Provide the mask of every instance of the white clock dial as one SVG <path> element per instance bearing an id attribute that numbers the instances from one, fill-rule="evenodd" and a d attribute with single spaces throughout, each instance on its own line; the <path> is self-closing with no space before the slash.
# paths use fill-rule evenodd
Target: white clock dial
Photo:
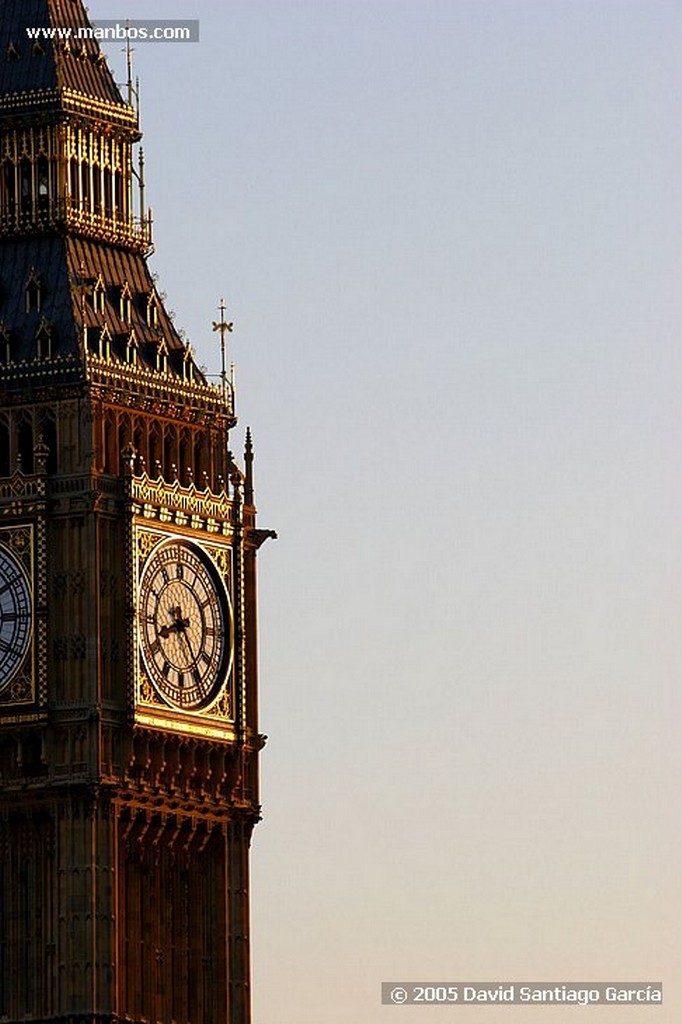
<path id="1" fill-rule="evenodd" d="M 152 551 L 142 571 L 139 594 L 139 626 L 143 659 L 153 685 L 164 700 L 178 709 L 195 710 L 206 706 L 213 701 L 224 684 L 229 667 L 231 647 L 229 606 L 224 586 L 210 559 L 198 546 L 178 539 L 163 543 Z"/>

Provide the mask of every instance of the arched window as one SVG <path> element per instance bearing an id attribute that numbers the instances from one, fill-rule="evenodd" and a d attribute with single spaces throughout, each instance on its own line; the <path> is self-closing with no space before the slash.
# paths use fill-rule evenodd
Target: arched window
<path id="1" fill-rule="evenodd" d="M 187 345 L 183 354 L 183 379 L 190 381 L 194 379 L 194 366 L 192 349 L 190 345 Z"/>
<path id="2" fill-rule="evenodd" d="M 147 446 L 145 442 L 145 437 L 144 432 L 138 421 L 136 421 L 133 432 L 133 445 L 144 468 L 146 468 L 147 450 Z"/>
<path id="3" fill-rule="evenodd" d="M 3 165 L 2 178 L 2 211 L 3 215 L 13 217 L 16 209 L 16 190 L 15 167 L 10 161 L 6 161 Z"/>
<path id="4" fill-rule="evenodd" d="M 107 417 L 104 429 L 104 473 L 113 474 L 118 471 L 118 460 L 116 444 L 117 434 L 115 423 L 111 417 Z"/>
<path id="5" fill-rule="evenodd" d="M 33 268 L 26 282 L 25 289 L 25 308 L 27 313 L 35 311 L 40 311 L 42 304 L 42 281 L 35 268 Z"/>
<path id="6" fill-rule="evenodd" d="M 149 295 L 147 300 L 146 313 L 147 324 L 152 327 L 158 326 L 158 300 L 154 291 L 152 291 Z"/>
<path id="7" fill-rule="evenodd" d="M 157 370 L 161 373 L 166 373 L 168 369 L 168 350 L 166 342 L 164 338 L 161 338 L 158 344 L 156 366 Z"/>
<path id="8" fill-rule="evenodd" d="M 149 459 L 147 469 L 148 474 L 151 479 L 158 479 L 162 474 L 162 468 L 160 460 L 161 450 L 161 444 L 158 429 L 154 426 L 150 432 L 149 441 Z"/>
<path id="9" fill-rule="evenodd" d="M 138 342 L 134 331 L 131 331 L 128 337 L 126 345 L 126 361 L 132 365 L 136 364 L 138 360 Z"/>
<path id="10" fill-rule="evenodd" d="M 195 483 L 198 488 L 205 489 L 208 485 L 208 464 L 206 444 L 206 438 L 200 435 L 194 446 L 195 478 Z"/>
<path id="11" fill-rule="evenodd" d="M 40 157 L 37 164 L 37 178 L 38 208 L 41 213 L 47 212 L 49 206 L 50 182 L 49 164 L 47 158 Z"/>
<path id="12" fill-rule="evenodd" d="M 81 192 L 80 185 L 80 174 L 78 161 L 73 157 L 70 162 L 70 185 L 71 199 L 74 206 L 79 206 L 80 202 L 80 196 Z"/>
<path id="13" fill-rule="evenodd" d="M 116 171 L 114 179 L 115 183 L 114 210 L 114 215 L 119 219 L 125 219 L 123 178 L 120 171 Z"/>
<path id="14" fill-rule="evenodd" d="M 130 424 L 124 421 L 119 424 L 118 431 L 118 473 L 123 475 L 124 469 L 124 462 L 122 454 L 131 440 Z"/>
<path id="15" fill-rule="evenodd" d="M 102 201 L 101 190 L 101 174 L 99 166 L 95 166 L 93 169 L 93 176 L 92 180 L 93 184 L 93 210 L 95 214 L 101 214 Z"/>
<path id="16" fill-rule="evenodd" d="M 165 434 L 164 443 L 163 468 L 163 477 L 171 483 L 174 477 L 173 467 L 175 464 L 174 439 L 171 435 L 170 430 Z"/>
<path id="17" fill-rule="evenodd" d="M 35 355 L 38 360 L 47 360 L 52 358 L 52 326 L 43 316 L 35 337 Z"/>
<path id="18" fill-rule="evenodd" d="M 0 477 L 9 477 L 12 471 L 11 466 L 10 439 L 10 432 L 7 424 L 4 420 L 0 420 Z"/>
<path id="19" fill-rule="evenodd" d="M 56 424 L 52 418 L 46 418 L 42 427 L 42 434 L 43 442 L 49 450 L 47 461 L 47 470 L 48 474 L 52 474 L 56 473 L 58 468 L 57 455 L 58 450 Z"/>
<path id="20" fill-rule="evenodd" d="M 21 208 L 22 214 L 26 215 L 31 214 L 33 197 L 32 168 L 30 161 L 27 159 L 23 159 L 20 164 L 20 186 Z"/>
<path id="21" fill-rule="evenodd" d="M 87 163 L 82 163 L 80 168 L 81 174 L 81 208 L 87 212 L 90 208 L 90 169 Z"/>
<path id="22" fill-rule="evenodd" d="M 17 447 L 21 471 L 26 474 L 32 474 L 34 471 L 34 437 L 32 424 L 28 419 L 24 419 L 18 424 L 17 441 Z"/>
<path id="23" fill-rule="evenodd" d="M 121 320 L 128 323 L 131 319 L 131 292 L 127 281 L 121 288 L 119 302 L 119 315 Z"/>
<path id="24" fill-rule="evenodd" d="M 102 329 L 97 332 L 95 344 L 96 348 L 96 354 L 102 359 L 109 359 L 111 355 L 111 335 L 108 326 L 105 324 Z"/>
<path id="25" fill-rule="evenodd" d="M 113 207 L 112 182 L 112 177 L 111 172 L 107 167 L 104 171 L 104 211 L 107 216 L 111 216 Z"/>
<path id="26" fill-rule="evenodd" d="M 95 313 L 104 314 L 106 293 L 102 276 L 100 274 L 95 283 L 91 294 L 92 300 L 92 307 Z"/>
<path id="27" fill-rule="evenodd" d="M 189 463 L 191 455 L 191 447 L 185 435 L 183 435 L 180 441 L 179 448 L 179 475 L 180 481 L 183 486 L 187 486 L 192 482 L 193 476 L 193 470 Z"/>

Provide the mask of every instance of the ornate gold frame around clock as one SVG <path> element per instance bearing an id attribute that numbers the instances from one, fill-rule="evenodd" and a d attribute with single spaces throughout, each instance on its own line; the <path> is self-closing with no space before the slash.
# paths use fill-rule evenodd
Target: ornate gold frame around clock
<path id="1" fill-rule="evenodd" d="M 23 522 L 10 525 L 0 525 L 0 544 L 14 557 L 24 570 L 29 587 L 32 618 L 29 644 L 21 664 L 9 682 L 0 692 L 0 713 L 9 708 L 15 710 L 35 708 L 37 698 L 36 650 L 38 638 L 43 638 L 44 622 L 37 618 L 36 581 L 36 530 L 34 522 Z"/>
<path id="2" fill-rule="evenodd" d="M 194 533 L 171 529 L 162 529 L 137 523 L 133 527 L 133 553 L 135 586 L 134 603 L 136 611 L 134 622 L 134 691 L 135 719 L 138 724 L 160 729 L 222 739 L 234 737 L 234 688 L 235 666 L 233 657 L 225 682 L 213 704 L 195 711 L 180 710 L 169 705 L 157 692 L 148 674 L 140 648 L 137 615 L 139 582 L 148 557 L 159 544 L 174 539 L 188 541 L 200 548 L 211 560 L 226 589 L 229 599 L 226 614 L 231 618 L 230 641 L 234 645 L 234 578 L 233 553 L 231 545 L 219 542 L 215 537 L 199 537 Z"/>

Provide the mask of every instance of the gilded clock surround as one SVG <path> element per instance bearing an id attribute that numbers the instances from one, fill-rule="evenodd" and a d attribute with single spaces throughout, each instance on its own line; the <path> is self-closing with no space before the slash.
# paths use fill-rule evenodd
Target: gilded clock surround
<path id="1" fill-rule="evenodd" d="M 143 667 L 157 697 L 164 703 L 181 711 L 204 712 L 212 707 L 225 687 L 232 650 L 232 627 L 227 591 L 214 563 L 200 546 L 179 538 L 163 540 L 152 550 L 141 571 L 138 592 L 138 624 Z M 19 590 L 18 601 L 23 597 Z"/>
<path id="2" fill-rule="evenodd" d="M 234 574 L 232 569 L 233 549 L 228 545 L 202 540 L 201 545 L 189 540 L 187 535 L 154 530 L 138 526 L 135 531 L 135 556 L 138 580 L 137 593 L 137 635 L 138 665 L 135 703 L 139 713 L 144 716 L 147 709 L 152 710 L 154 721 L 171 730 L 195 724 L 197 716 L 205 723 L 209 722 L 226 730 L 225 735 L 233 735 L 233 680 L 234 636 L 232 587 Z M 163 686 L 150 670 L 149 657 L 145 652 L 144 621 L 146 610 L 141 593 L 145 571 L 157 553 L 173 543 L 191 545 L 190 549 L 201 553 L 199 557 L 205 558 L 219 579 L 219 586 L 223 592 L 219 598 L 223 603 L 225 637 L 224 642 L 226 649 L 219 659 L 217 671 L 221 676 L 211 688 L 212 696 L 198 707 L 184 708 L 163 693 Z M 159 633 L 159 623 L 154 623 L 153 631 Z"/>
<path id="3" fill-rule="evenodd" d="M 0 527 L 0 659 L 0 700 L 8 705 L 17 706 L 33 702 L 35 695 L 34 645 L 33 641 L 35 610 L 34 579 L 34 527 L 29 523 L 24 526 Z"/>
<path id="4" fill-rule="evenodd" d="M 0 547 L 6 550 L 18 561 L 25 576 L 32 608 L 32 626 L 25 654 L 9 682 L 0 688 L 0 715 L 3 722 L 30 724 L 45 718 L 47 703 L 46 654 L 47 640 L 46 605 L 47 576 L 44 466 L 39 451 L 37 466 L 39 473 L 31 477 L 16 472 L 8 481 L 0 481 Z M 27 512 L 32 519 L 25 519 Z"/>

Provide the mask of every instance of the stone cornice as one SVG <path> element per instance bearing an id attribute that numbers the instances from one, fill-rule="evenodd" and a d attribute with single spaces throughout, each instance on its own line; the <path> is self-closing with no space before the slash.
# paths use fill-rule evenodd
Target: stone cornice
<path id="1" fill-rule="evenodd" d="M 0 397 L 4 391 L 14 392 L 19 388 L 42 386 L 47 387 L 59 387 L 76 384 L 83 380 L 82 360 L 79 355 L 58 356 L 48 360 L 24 360 L 4 366 L 0 369 Z"/>

